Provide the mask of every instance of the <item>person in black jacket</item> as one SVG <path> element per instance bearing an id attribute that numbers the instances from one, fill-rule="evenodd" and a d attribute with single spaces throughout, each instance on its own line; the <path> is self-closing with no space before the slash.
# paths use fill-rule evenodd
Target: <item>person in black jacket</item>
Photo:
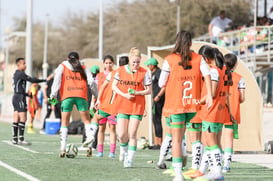
<path id="1" fill-rule="evenodd" d="M 13 79 L 12 86 L 13 84 L 14 94 L 12 99 L 12 103 L 14 108 L 14 121 L 12 124 L 12 137 L 13 135 L 12 143 L 15 144 L 28 145 L 32 144 L 28 142 L 29 141 L 24 140 L 24 135 L 25 123 L 27 119 L 27 111 L 26 96 L 30 96 L 26 93 L 26 82 L 28 81 L 32 83 L 37 83 L 44 82 L 47 80 L 41 79 L 33 78 L 29 76 L 25 73 L 26 67 L 26 63 L 24 59 L 25 58 L 17 58 L 16 61 L 17 69 L 13 75 Z M 18 131 L 19 133 L 19 139 L 18 136 Z"/>
<path id="2" fill-rule="evenodd" d="M 164 105 L 165 99 L 165 95 L 159 95 L 159 93 L 161 89 L 158 85 L 158 81 L 160 76 L 161 70 L 157 65 L 158 65 L 158 61 L 154 58 L 150 58 L 143 64 L 147 65 L 150 70 L 152 74 L 152 84 L 153 102 L 154 102 L 153 107 L 153 120 L 155 131 L 155 142 L 154 146 L 148 147 L 151 149 L 160 149 L 160 148 L 162 141 L 162 110 Z"/>

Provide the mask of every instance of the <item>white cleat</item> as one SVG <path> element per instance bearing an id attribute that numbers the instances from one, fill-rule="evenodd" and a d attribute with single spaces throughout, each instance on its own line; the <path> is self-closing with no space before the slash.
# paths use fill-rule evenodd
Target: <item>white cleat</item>
<path id="1" fill-rule="evenodd" d="M 176 177 L 172 180 L 175 181 L 184 181 L 184 180 L 183 176 L 174 176 Z"/>
<path id="2" fill-rule="evenodd" d="M 132 166 L 132 162 L 128 160 L 128 156 L 126 153 L 124 156 L 124 163 L 123 161 L 124 168 L 131 168 Z"/>
<path id="3" fill-rule="evenodd" d="M 28 146 L 33 144 L 25 140 L 21 141 L 19 139 L 18 144 L 19 145 Z"/>

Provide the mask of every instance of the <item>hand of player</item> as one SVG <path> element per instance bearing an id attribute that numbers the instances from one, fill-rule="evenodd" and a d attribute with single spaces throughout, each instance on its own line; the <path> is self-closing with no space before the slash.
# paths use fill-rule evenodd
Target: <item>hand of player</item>
<path id="1" fill-rule="evenodd" d="M 147 116 L 147 112 L 145 108 L 144 112 L 143 117 L 146 117 Z"/>
<path id="2" fill-rule="evenodd" d="M 99 108 L 100 102 L 101 101 L 97 100 L 94 106 L 95 109 L 97 110 Z"/>
<path id="3" fill-rule="evenodd" d="M 155 96 L 154 101 L 154 102 L 158 102 L 160 99 L 160 97 L 159 96 Z"/>
<path id="4" fill-rule="evenodd" d="M 128 93 L 127 93 L 123 95 L 125 96 L 124 97 L 129 100 L 133 99 L 133 98 L 136 96 Z"/>
<path id="5" fill-rule="evenodd" d="M 230 114 L 230 118 L 233 124 L 234 122 L 235 124 L 235 117 L 234 119 L 233 115 Z"/>
<path id="6" fill-rule="evenodd" d="M 206 104 L 208 111 L 211 107 L 213 102 L 213 100 L 211 96 L 207 96 L 206 100 Z"/>

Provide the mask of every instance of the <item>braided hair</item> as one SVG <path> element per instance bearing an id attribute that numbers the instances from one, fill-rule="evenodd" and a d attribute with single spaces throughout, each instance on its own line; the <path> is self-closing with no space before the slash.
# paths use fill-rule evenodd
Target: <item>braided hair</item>
<path id="1" fill-rule="evenodd" d="M 228 77 L 228 79 L 229 85 L 233 85 L 232 77 L 231 73 L 233 68 L 234 68 L 237 63 L 238 59 L 237 61 L 237 56 L 231 53 L 227 54 L 224 57 L 224 59 L 227 71 Z"/>

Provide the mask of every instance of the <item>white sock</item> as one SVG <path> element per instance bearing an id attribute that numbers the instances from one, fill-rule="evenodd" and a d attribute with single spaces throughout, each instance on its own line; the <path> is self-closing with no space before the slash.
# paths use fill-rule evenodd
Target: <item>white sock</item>
<path id="1" fill-rule="evenodd" d="M 83 125 L 85 126 L 85 132 L 87 137 L 91 135 L 91 124 L 87 124 Z"/>
<path id="2" fill-rule="evenodd" d="M 172 165 L 174 169 L 175 173 L 175 177 L 179 177 L 178 178 L 182 177 L 182 162 L 177 162 L 179 163 L 172 163 Z"/>
<path id="3" fill-rule="evenodd" d="M 132 150 L 128 150 L 128 161 L 132 162 L 135 155 L 136 151 Z"/>
<path id="4" fill-rule="evenodd" d="M 201 163 L 199 169 L 199 170 L 201 173 L 205 173 L 206 169 L 207 169 L 209 164 L 207 163 L 209 163 L 208 160 L 208 156 L 210 155 L 210 151 L 209 150 L 205 150 L 203 155 L 202 156 Z"/>
<path id="5" fill-rule="evenodd" d="M 230 168 L 231 163 L 232 159 L 232 153 L 225 152 L 224 155 L 224 167 Z"/>
<path id="6" fill-rule="evenodd" d="M 202 143 L 199 141 L 197 141 L 193 143 L 192 146 L 192 168 L 194 169 L 198 169 L 200 167 L 202 155 L 203 147 Z"/>
<path id="7" fill-rule="evenodd" d="M 98 129 L 98 124 L 95 124 L 91 123 L 90 126 L 89 130 L 86 130 L 89 131 L 90 130 L 91 131 L 90 134 L 95 137 L 96 132 Z M 88 124 L 87 126 L 89 127 Z M 86 128 L 87 128 L 87 127 L 86 126 Z M 87 133 L 88 132 L 86 132 L 86 133 Z"/>
<path id="8" fill-rule="evenodd" d="M 184 135 L 182 142 L 181 147 L 182 145 L 182 156 L 187 156 L 187 145 L 185 136 Z"/>
<path id="9" fill-rule="evenodd" d="M 128 148 L 128 161 L 132 162 L 135 154 L 136 152 L 137 147 L 132 145 L 129 145 Z"/>
<path id="10" fill-rule="evenodd" d="M 65 151 L 66 148 L 66 144 L 68 132 L 68 128 L 66 127 L 61 127 L 60 130 L 60 135 L 61 149 L 60 147 L 61 151 Z"/>
<path id="11" fill-rule="evenodd" d="M 159 160 L 157 164 L 160 165 L 164 163 L 164 160 L 167 155 L 169 150 L 171 147 L 172 137 L 171 137 L 168 135 L 166 135 L 162 143 L 160 150 Z"/>
<path id="12" fill-rule="evenodd" d="M 216 173 L 219 174 L 217 173 L 221 173 L 221 166 L 222 168 L 221 159 L 221 152 L 219 148 L 215 148 L 209 151 L 211 152 L 212 164 L 213 164 L 211 170 L 212 170 Z"/>
<path id="13" fill-rule="evenodd" d="M 120 146 L 120 153 L 121 155 L 128 154 L 128 145 L 126 146 Z"/>

